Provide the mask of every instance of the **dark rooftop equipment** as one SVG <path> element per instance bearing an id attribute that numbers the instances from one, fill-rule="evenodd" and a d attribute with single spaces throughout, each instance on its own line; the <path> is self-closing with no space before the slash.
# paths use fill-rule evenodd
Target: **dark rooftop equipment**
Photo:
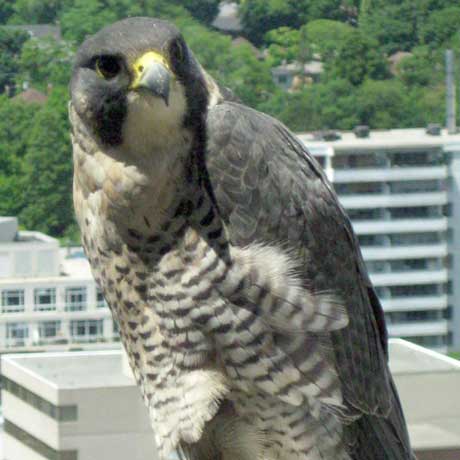
<path id="1" fill-rule="evenodd" d="M 322 139 L 326 141 L 333 141 L 341 139 L 341 137 L 340 133 L 337 132 L 332 130 L 324 130 L 326 131 L 322 131 Z"/>
<path id="2" fill-rule="evenodd" d="M 441 135 L 441 128 L 440 124 L 436 123 L 429 123 L 426 128 L 426 132 L 428 135 L 437 136 Z"/>
<path id="3" fill-rule="evenodd" d="M 353 130 L 354 133 L 357 138 L 368 138 L 370 134 L 370 130 L 369 126 L 365 125 L 357 125 Z"/>

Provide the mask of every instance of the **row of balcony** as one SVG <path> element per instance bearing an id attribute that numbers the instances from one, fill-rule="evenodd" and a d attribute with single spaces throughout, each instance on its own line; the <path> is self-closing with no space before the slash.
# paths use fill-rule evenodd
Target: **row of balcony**
<path id="1" fill-rule="evenodd" d="M 446 166 L 434 166 L 432 167 L 418 167 L 396 168 L 385 168 L 379 169 L 375 168 L 363 169 L 337 170 L 332 171 L 330 175 L 333 183 L 349 183 L 372 182 L 401 181 L 428 180 L 439 180 L 446 179 L 449 174 Z"/>
<path id="2" fill-rule="evenodd" d="M 447 335 L 449 332 L 449 320 L 434 320 L 436 321 L 418 322 L 413 322 L 394 324 L 387 324 L 388 333 L 390 337 L 407 337 L 426 336 Z"/>
<path id="3" fill-rule="evenodd" d="M 0 314 L 0 324 L 13 321 L 34 321 L 38 320 L 43 321 L 61 319 L 66 319 L 70 320 L 77 319 L 102 319 L 111 317 L 111 311 L 107 308 L 100 308 L 102 309 L 97 309 L 74 311 L 57 310 L 51 311 L 36 311 L 30 310 L 11 312 L 4 312 Z"/>
<path id="4" fill-rule="evenodd" d="M 391 286 L 417 285 L 426 284 L 440 284 L 447 283 L 449 279 L 449 274 L 447 269 L 441 269 L 439 270 L 418 270 L 401 272 L 383 273 L 371 273 L 370 277 L 375 287 L 386 286 L 390 287 Z"/>
<path id="5" fill-rule="evenodd" d="M 342 196 L 338 196 L 343 207 L 348 210 L 354 209 L 383 208 L 415 207 L 426 206 L 442 206 L 448 204 L 448 195 L 446 191 L 440 191 L 436 192 L 408 193 L 386 194 L 361 194 Z"/>
<path id="6" fill-rule="evenodd" d="M 367 220 L 353 222 L 353 228 L 356 234 L 379 234 L 402 233 L 440 232 L 448 231 L 448 219 L 444 217 L 437 217 L 439 218 L 413 219 L 383 220 Z"/>
<path id="7" fill-rule="evenodd" d="M 429 245 L 422 245 L 390 247 L 362 247 L 361 250 L 363 256 L 366 261 L 387 260 L 409 259 L 428 258 L 442 258 L 448 256 L 448 247 L 446 242 Z"/>

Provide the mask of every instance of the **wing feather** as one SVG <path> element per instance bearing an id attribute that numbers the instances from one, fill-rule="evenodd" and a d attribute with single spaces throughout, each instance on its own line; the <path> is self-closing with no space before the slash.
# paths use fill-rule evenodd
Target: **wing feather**
<path id="1" fill-rule="evenodd" d="M 318 293 L 324 292 L 331 293 L 341 299 L 348 313 L 349 323 L 347 327 L 331 332 L 328 358 L 338 374 L 345 405 L 345 417 L 355 418 L 366 414 L 385 419 L 399 404 L 387 366 L 387 338 L 382 309 L 366 271 L 357 241 L 350 223 L 333 190 L 319 165 L 303 146 L 282 124 L 268 116 L 238 104 L 225 102 L 214 107 L 209 111 L 207 123 L 208 145 L 205 162 L 218 207 L 233 244 L 240 247 L 256 242 L 271 244 L 280 242 L 296 252 L 302 263 L 303 270 L 300 274 L 305 286 Z M 400 438 L 405 452 L 410 452 L 401 412 L 398 408 Z"/>

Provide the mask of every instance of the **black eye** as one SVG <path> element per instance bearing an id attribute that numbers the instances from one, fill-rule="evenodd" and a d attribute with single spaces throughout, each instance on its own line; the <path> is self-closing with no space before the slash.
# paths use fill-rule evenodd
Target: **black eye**
<path id="1" fill-rule="evenodd" d="M 175 63 L 179 63 L 183 61 L 185 57 L 185 47 L 181 40 L 174 40 L 169 47 L 169 53 L 171 61 Z"/>
<path id="2" fill-rule="evenodd" d="M 115 77 L 121 70 L 121 66 L 117 57 L 111 56 L 101 56 L 96 59 L 95 64 L 95 69 L 97 74 L 101 77 L 105 79 L 110 79 Z"/>

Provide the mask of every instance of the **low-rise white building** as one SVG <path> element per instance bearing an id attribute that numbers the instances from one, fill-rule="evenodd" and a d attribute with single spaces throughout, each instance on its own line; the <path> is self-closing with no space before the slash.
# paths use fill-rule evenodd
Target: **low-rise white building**
<path id="1" fill-rule="evenodd" d="M 158 460 L 147 410 L 132 377 L 123 372 L 122 351 L 106 350 L 105 351 L 16 354 L 2 357 L 3 446 L 3 458 L 9 460 Z"/>
<path id="2" fill-rule="evenodd" d="M 36 349 L 54 347 L 67 347 L 79 344 L 97 343 L 103 345 L 112 345 L 118 338 L 118 332 L 102 294 L 97 288 L 86 259 L 81 248 L 67 249 L 61 250 L 57 240 L 39 232 L 18 231 L 17 219 L 13 217 L 1 217 L 0 222 L 0 351 L 15 349 Z"/>
<path id="3" fill-rule="evenodd" d="M 121 350 L 20 354 L 5 355 L 1 359 L 3 412 L 4 419 L 3 450 L 4 459 L 13 460 L 156 460 L 157 456 L 148 414 L 128 365 L 126 356 Z M 394 339 L 390 341 L 390 365 L 406 416 L 413 449 L 420 460 L 455 460 L 460 458 L 460 400 L 457 395 L 460 384 L 460 362 L 402 340 Z"/>

